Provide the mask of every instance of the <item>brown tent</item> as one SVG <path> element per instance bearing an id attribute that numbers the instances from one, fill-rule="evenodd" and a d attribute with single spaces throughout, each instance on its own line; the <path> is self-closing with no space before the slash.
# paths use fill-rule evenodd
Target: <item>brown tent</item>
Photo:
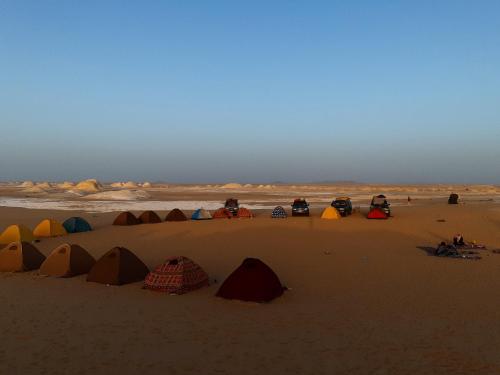
<path id="1" fill-rule="evenodd" d="M 39 272 L 41 275 L 45 275 L 57 277 L 71 277 L 83 274 L 88 273 L 95 263 L 95 259 L 84 249 L 78 245 L 63 244 L 52 251 L 51 253 L 41 266 Z"/>
<path id="2" fill-rule="evenodd" d="M 146 224 L 161 223 L 162 221 L 160 217 L 153 211 L 149 211 L 151 210 L 143 212 L 139 217 L 139 221 L 140 219 L 141 223 Z"/>
<path id="3" fill-rule="evenodd" d="M 140 224 L 140 220 L 139 219 L 135 217 L 135 215 L 130 212 L 126 211 L 119 214 L 116 218 L 113 223 L 113 225 L 127 226 Z"/>
<path id="4" fill-rule="evenodd" d="M 240 266 L 230 275 L 227 278 L 221 286 L 216 295 L 228 299 L 233 299 L 256 302 L 268 302 L 282 295 L 285 288 L 282 285 L 278 277 L 271 268 L 259 259 L 251 258 L 246 258 Z"/>
<path id="5" fill-rule="evenodd" d="M 13 242 L 0 251 L 0 272 L 23 272 L 38 269 L 46 257 L 34 246 L 26 242 Z"/>
<path id="6" fill-rule="evenodd" d="M 188 220 L 185 214 L 179 209 L 176 208 L 169 212 L 169 213 L 166 217 L 165 221 L 186 221 Z"/>
<path id="7" fill-rule="evenodd" d="M 120 285 L 144 280 L 149 271 L 146 265 L 133 253 L 127 249 L 122 247 L 115 247 L 106 253 L 97 261 L 88 274 L 87 281 L 113 285 Z"/>

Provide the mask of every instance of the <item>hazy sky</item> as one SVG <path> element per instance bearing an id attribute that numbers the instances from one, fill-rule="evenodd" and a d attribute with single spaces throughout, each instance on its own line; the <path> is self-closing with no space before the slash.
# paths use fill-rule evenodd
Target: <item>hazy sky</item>
<path id="1" fill-rule="evenodd" d="M 384 1 L 102 1 L 0 0 L 0 179 L 66 180 L 93 177 L 105 180 L 159 180 L 177 182 L 247 182 L 353 180 L 371 182 L 467 182 L 500 183 L 500 0 Z"/>

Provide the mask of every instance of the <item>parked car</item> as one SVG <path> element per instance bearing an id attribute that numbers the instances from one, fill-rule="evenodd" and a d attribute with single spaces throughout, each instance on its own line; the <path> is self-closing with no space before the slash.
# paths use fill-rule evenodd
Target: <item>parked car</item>
<path id="1" fill-rule="evenodd" d="M 230 198 L 226 200 L 224 208 L 231 212 L 232 215 L 235 216 L 237 215 L 239 209 L 239 205 L 238 200 L 233 198 Z"/>
<path id="2" fill-rule="evenodd" d="M 337 197 L 331 204 L 332 207 L 335 207 L 342 217 L 343 216 L 347 216 L 352 214 L 352 210 L 353 210 L 351 201 L 349 197 Z"/>
<path id="3" fill-rule="evenodd" d="M 309 216 L 309 205 L 304 198 L 297 198 L 299 199 L 295 199 L 292 205 L 292 216 Z"/>
<path id="4" fill-rule="evenodd" d="M 385 196 L 386 195 L 379 195 L 373 197 L 371 202 L 370 209 L 377 208 L 381 209 L 387 216 L 391 216 L 390 203 L 389 204 Z"/>

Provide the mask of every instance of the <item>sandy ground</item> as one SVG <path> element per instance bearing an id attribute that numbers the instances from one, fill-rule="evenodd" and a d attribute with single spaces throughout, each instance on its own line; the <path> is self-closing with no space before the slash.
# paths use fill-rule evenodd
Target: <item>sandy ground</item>
<path id="1" fill-rule="evenodd" d="M 317 218 L 268 219 L 269 211 L 258 212 L 256 219 L 171 223 L 123 227 L 110 226 L 115 213 L 80 213 L 96 228 L 93 232 L 43 240 L 36 246 L 47 255 L 57 245 L 67 242 L 80 244 L 97 258 L 114 246 L 124 246 L 132 250 L 151 268 L 171 255 L 185 255 L 199 263 L 209 274 L 213 283 L 210 287 L 183 296 L 169 296 L 143 290 L 140 283 L 116 287 L 87 283 L 84 276 L 68 279 L 44 278 L 33 272 L 18 274 L 0 273 L 0 328 L 0 374 L 256 374 L 500 374 L 500 255 L 484 250 L 480 261 L 434 258 L 418 247 L 433 246 L 461 231 L 467 239 L 484 243 L 491 249 L 500 248 L 500 207 L 486 202 L 453 206 L 438 201 L 413 206 L 394 207 L 394 217 L 387 221 L 369 221 L 360 214 L 338 221 L 327 221 Z M 259 257 L 271 266 L 290 290 L 272 303 L 259 305 L 215 298 L 214 294 L 224 278 L 248 256 Z M 41 219 L 49 216 L 62 220 L 79 212 L 33 210 L 17 208 L 0 208 L 0 230 L 16 221 L 32 227 Z"/>

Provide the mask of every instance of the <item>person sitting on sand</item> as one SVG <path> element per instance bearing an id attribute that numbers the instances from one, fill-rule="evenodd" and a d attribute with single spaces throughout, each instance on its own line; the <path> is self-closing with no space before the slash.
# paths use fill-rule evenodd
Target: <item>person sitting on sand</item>
<path id="1" fill-rule="evenodd" d="M 464 246 L 465 244 L 465 242 L 463 236 L 461 234 L 457 234 L 453 239 L 453 244 L 456 246 Z"/>

